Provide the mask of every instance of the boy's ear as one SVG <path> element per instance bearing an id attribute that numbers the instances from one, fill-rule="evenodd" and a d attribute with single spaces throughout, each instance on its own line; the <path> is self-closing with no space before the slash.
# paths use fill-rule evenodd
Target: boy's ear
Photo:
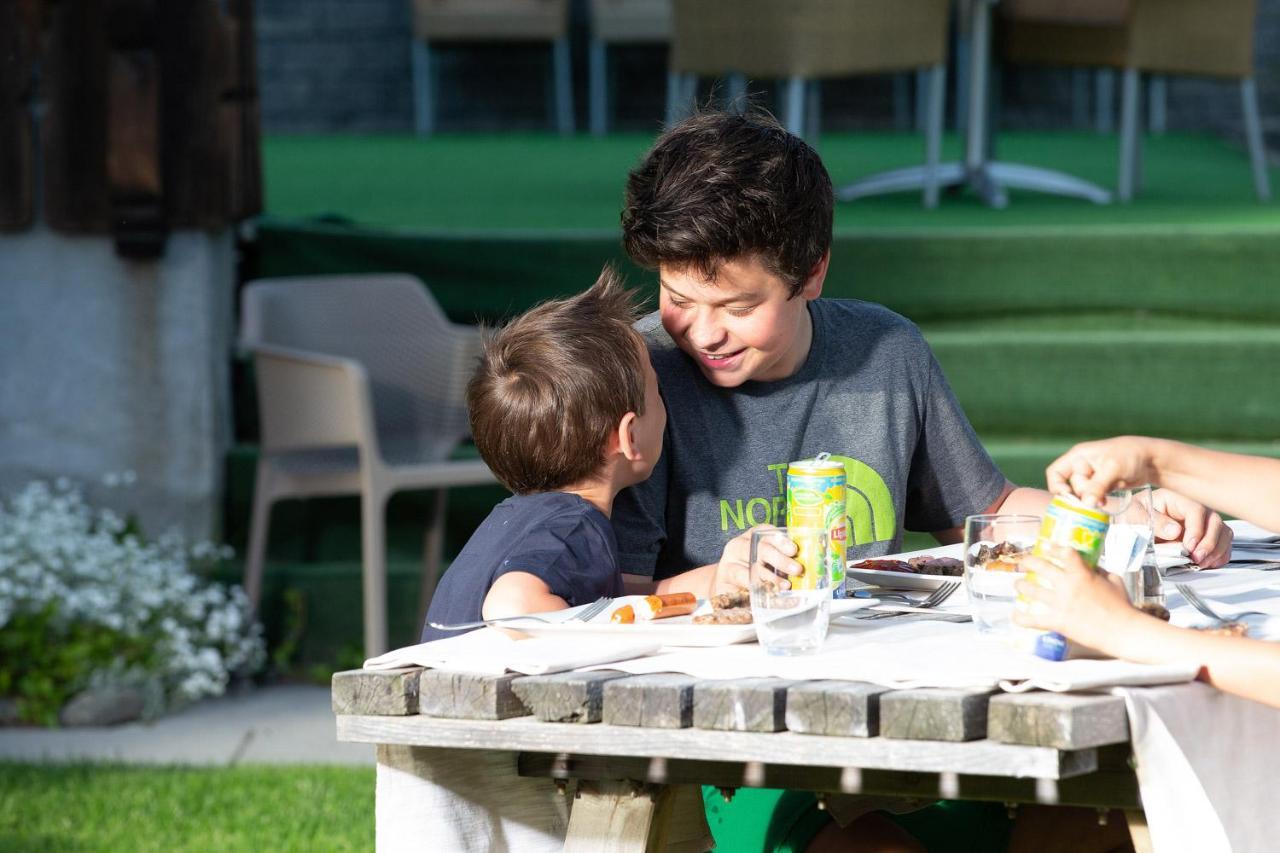
<path id="1" fill-rule="evenodd" d="M 637 445 L 635 435 L 635 424 L 637 417 L 635 412 L 628 412 L 623 416 L 610 440 L 610 450 L 618 452 L 628 461 L 636 461 L 640 455 L 640 451 Z"/>
<path id="2" fill-rule="evenodd" d="M 801 289 L 801 295 L 808 300 L 814 300 L 820 296 L 828 269 L 832 250 L 828 249 L 817 263 L 811 269 Z"/>

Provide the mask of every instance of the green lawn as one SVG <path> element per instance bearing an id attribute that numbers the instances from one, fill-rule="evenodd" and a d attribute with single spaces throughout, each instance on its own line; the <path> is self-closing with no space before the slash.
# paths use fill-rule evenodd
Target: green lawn
<path id="1" fill-rule="evenodd" d="M 0 851 L 165 851 L 174 850 L 211 851 L 372 850 L 374 845 L 374 768 L 322 767 L 155 768 L 113 765 L 40 765 L 0 763 Z"/>

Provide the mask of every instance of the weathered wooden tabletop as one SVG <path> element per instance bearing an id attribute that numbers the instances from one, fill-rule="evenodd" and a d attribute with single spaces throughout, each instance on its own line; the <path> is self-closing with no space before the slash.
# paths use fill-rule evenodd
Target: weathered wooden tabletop
<path id="1" fill-rule="evenodd" d="M 837 681 L 792 681 L 770 678 L 717 681 L 676 674 L 633 675 L 606 671 L 563 673 L 543 676 L 489 675 L 410 669 L 380 672 L 361 670 L 336 673 L 332 693 L 339 740 L 383 744 L 517 751 L 521 775 L 597 781 L 622 780 L 654 785 L 714 785 L 730 791 L 743 786 L 949 799 L 970 799 L 1119 808 L 1140 816 L 1137 782 L 1129 763 L 1129 730 L 1123 699 L 1109 695 L 1048 693 L 1000 694 L 985 690 L 920 689 L 894 690 L 869 684 Z"/>

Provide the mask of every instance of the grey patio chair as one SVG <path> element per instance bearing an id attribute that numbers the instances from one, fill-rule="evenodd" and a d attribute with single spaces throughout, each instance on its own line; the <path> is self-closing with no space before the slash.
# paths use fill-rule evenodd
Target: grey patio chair
<path id="1" fill-rule="evenodd" d="M 392 493 L 410 489 L 434 490 L 433 506 L 426 533 L 421 609 L 423 613 L 439 575 L 447 488 L 496 482 L 482 460 L 450 460 L 450 455 L 469 432 L 464 390 L 483 345 L 477 328 L 450 323 L 420 280 L 407 274 L 264 279 L 248 283 L 241 294 L 241 348 L 253 357 L 257 385 L 261 440 L 244 583 L 252 608 L 259 603 L 272 504 L 284 497 L 360 495 L 361 509 L 365 654 L 374 657 L 388 648 L 384 509 Z"/>
<path id="2" fill-rule="evenodd" d="M 680 78 L 678 99 L 683 105 L 692 102 L 698 76 L 728 76 L 731 96 L 746 88 L 742 76 L 786 81 L 782 123 L 793 133 L 812 138 L 818 134 L 818 83 L 823 79 L 924 69 L 928 87 L 925 154 L 926 168 L 938 166 L 945 101 L 945 64 L 947 59 L 950 0 L 798 0 L 782 3 L 771 0 L 673 0 L 673 30 L 670 67 Z M 925 207 L 936 206 L 938 191 L 937 180 L 926 180 L 923 193 Z M 840 198 L 858 197 L 842 192 Z"/>
<path id="3" fill-rule="evenodd" d="M 1269 201 L 1271 193 L 1254 76 L 1256 0 L 1007 0 L 1001 4 L 1004 35 L 1002 42 L 1003 59 L 1010 63 L 1105 68 L 1122 73 L 1121 131 L 1117 196 L 1128 202 L 1140 188 L 1142 176 L 1139 104 L 1142 75 L 1209 77 L 1237 83 L 1258 201 Z"/>
<path id="4" fill-rule="evenodd" d="M 591 37 L 589 59 L 589 115 L 590 129 L 593 135 L 602 135 L 607 132 L 610 111 L 609 98 L 608 49 L 610 45 L 631 44 L 667 44 L 671 36 L 671 0 L 591 0 Z M 668 76 L 666 113 L 669 120 L 674 110 L 675 87 L 670 72 Z"/>
<path id="5" fill-rule="evenodd" d="M 544 43 L 551 47 L 554 97 L 552 108 L 556 128 L 562 135 L 574 132 L 574 113 L 569 36 L 569 0 L 411 0 L 413 35 L 411 43 L 415 128 L 419 135 L 431 135 L 435 125 L 435 77 L 433 73 L 432 44 L 493 41 L 502 42 Z"/>

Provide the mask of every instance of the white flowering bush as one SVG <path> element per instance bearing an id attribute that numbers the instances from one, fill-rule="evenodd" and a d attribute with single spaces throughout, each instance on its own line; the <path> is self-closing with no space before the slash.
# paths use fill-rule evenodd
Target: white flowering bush
<path id="1" fill-rule="evenodd" d="M 0 696 L 16 697 L 23 718 L 51 725 L 64 701 L 86 687 L 130 685 L 142 688 L 147 699 L 146 714 L 153 716 L 170 707 L 223 692 L 233 676 L 255 672 L 266 659 L 261 627 L 250 620 L 244 590 L 205 581 L 195 571 L 227 555 L 227 549 L 205 542 L 189 546 L 178 533 L 169 533 L 147 543 L 113 511 L 89 507 L 80 491 L 64 480 L 52 485 L 37 480 L 0 504 Z"/>

